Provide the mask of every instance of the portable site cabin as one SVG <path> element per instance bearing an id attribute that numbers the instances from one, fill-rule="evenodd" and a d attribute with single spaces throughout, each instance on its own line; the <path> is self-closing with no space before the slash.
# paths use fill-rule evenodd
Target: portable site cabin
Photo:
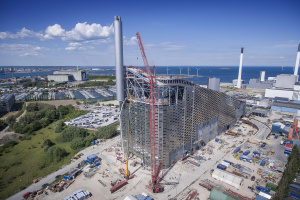
<path id="1" fill-rule="evenodd" d="M 89 164 L 93 164 L 96 159 L 98 159 L 98 156 L 95 154 L 93 154 L 87 157 L 87 161 Z"/>
<path id="2" fill-rule="evenodd" d="M 241 177 L 235 175 L 229 172 L 225 171 L 222 170 L 217 168 L 218 169 L 215 169 L 212 175 L 212 177 L 216 179 L 226 183 L 234 187 L 239 189 L 240 185 L 242 185 L 244 179 Z"/>
<path id="3" fill-rule="evenodd" d="M 223 160 L 221 163 L 222 165 L 226 166 L 226 168 L 230 166 L 230 163 L 227 162 Z"/>

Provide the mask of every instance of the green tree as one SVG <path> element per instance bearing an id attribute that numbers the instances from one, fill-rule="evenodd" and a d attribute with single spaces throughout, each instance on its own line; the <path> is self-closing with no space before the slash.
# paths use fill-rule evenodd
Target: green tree
<path id="1" fill-rule="evenodd" d="M 47 151 L 47 156 L 49 160 L 49 161 L 54 162 L 58 162 L 64 158 L 64 157 L 68 155 L 66 151 L 65 150 L 65 149 L 55 146 L 50 147 Z"/>
<path id="2" fill-rule="evenodd" d="M 58 121 L 55 128 L 55 133 L 59 133 L 63 131 L 63 125 L 64 125 L 63 121 Z"/>
<path id="3" fill-rule="evenodd" d="M 82 138 L 77 137 L 79 138 L 74 138 L 71 142 L 71 146 L 70 147 L 75 150 L 78 149 L 79 149 L 85 146 L 85 143 L 82 139 Z"/>

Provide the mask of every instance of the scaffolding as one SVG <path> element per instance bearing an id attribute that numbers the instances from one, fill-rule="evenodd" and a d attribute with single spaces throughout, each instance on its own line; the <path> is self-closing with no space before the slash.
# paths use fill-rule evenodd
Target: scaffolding
<path id="1" fill-rule="evenodd" d="M 157 160 L 163 163 L 163 168 L 167 168 L 175 162 L 195 150 L 200 148 L 201 144 L 209 142 L 212 139 L 219 133 L 228 129 L 235 124 L 236 120 L 245 114 L 245 103 L 223 93 L 201 87 L 188 80 L 176 77 L 154 76 L 156 82 L 155 89 L 155 132 L 156 144 Z M 150 141 L 149 96 L 149 81 L 144 70 L 130 66 L 125 68 L 125 100 L 122 106 L 121 113 L 122 142 L 125 149 L 129 133 L 129 152 L 134 154 L 142 158 L 144 165 L 150 166 Z M 131 105 L 131 114 L 128 113 L 130 92 L 132 90 Z M 130 123 L 122 123 L 127 121 L 130 116 Z"/>

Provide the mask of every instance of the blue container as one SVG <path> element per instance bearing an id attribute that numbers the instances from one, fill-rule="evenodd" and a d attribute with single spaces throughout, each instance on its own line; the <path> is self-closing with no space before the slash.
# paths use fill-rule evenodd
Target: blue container
<path id="1" fill-rule="evenodd" d="M 216 137 L 215 142 L 218 142 L 220 140 L 217 138 Z"/>
<path id="2" fill-rule="evenodd" d="M 90 164 L 94 163 L 94 161 L 99 157 L 95 154 L 93 154 L 87 157 L 87 162 Z"/>
<path id="3" fill-rule="evenodd" d="M 227 160 L 222 160 L 225 162 L 229 163 L 231 166 L 231 162 Z"/>
<path id="4" fill-rule="evenodd" d="M 270 187 L 268 187 L 256 186 L 256 190 L 259 191 L 266 193 L 270 192 Z"/>
<path id="5" fill-rule="evenodd" d="M 265 166 L 265 162 L 266 164 L 265 160 L 262 160 L 260 164 L 260 166 Z"/>
<path id="6" fill-rule="evenodd" d="M 217 168 L 222 170 L 226 170 L 226 166 L 221 164 L 219 164 L 218 163 Z"/>
<path id="7" fill-rule="evenodd" d="M 243 154 L 243 155 L 247 156 L 250 152 L 250 150 L 246 150 Z"/>
<path id="8" fill-rule="evenodd" d="M 235 153 L 239 152 L 241 148 L 239 147 L 238 147 L 232 152 Z"/>

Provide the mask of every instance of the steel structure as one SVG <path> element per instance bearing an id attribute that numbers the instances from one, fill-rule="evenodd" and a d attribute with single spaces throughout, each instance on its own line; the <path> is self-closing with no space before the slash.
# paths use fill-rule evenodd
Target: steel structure
<path id="1" fill-rule="evenodd" d="M 156 162 L 162 162 L 162 167 L 167 168 L 190 152 L 199 148 L 206 143 L 222 132 L 234 125 L 237 119 L 244 115 L 245 109 L 245 102 L 240 101 L 235 98 L 220 92 L 204 88 L 191 82 L 191 81 L 177 77 L 161 76 L 156 76 L 155 79 L 156 84 L 154 94 L 154 108 L 155 116 L 155 134 L 156 146 L 154 147 L 156 152 Z M 127 134 L 129 134 L 129 151 L 141 158 L 145 165 L 151 166 L 150 115 L 150 89 L 148 76 L 146 72 L 142 69 L 130 66 L 125 68 L 125 100 L 122 108 L 120 117 L 121 121 L 122 137 L 123 146 L 126 148 Z M 130 116 L 128 112 L 130 92 L 132 89 L 131 111 Z M 128 122 L 128 116 L 130 119 L 130 124 L 124 122 Z"/>

